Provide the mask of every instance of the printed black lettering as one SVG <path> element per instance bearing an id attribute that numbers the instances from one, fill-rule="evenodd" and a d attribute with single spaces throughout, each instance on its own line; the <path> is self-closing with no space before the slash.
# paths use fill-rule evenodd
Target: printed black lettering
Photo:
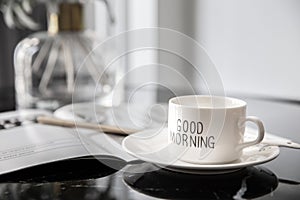
<path id="1" fill-rule="evenodd" d="M 181 145 L 188 147 L 189 146 L 187 141 L 188 137 L 188 135 L 187 134 L 183 134 L 182 137 L 183 137 L 182 142 L 183 144 Z"/>
<path id="2" fill-rule="evenodd" d="M 173 143 L 175 143 L 175 133 L 171 131 L 170 132 L 170 138 Z"/>
<path id="3" fill-rule="evenodd" d="M 183 131 L 186 133 L 188 130 L 188 125 L 189 127 L 188 123 L 188 122 L 189 121 L 185 120 L 183 122 Z"/>
<path id="4" fill-rule="evenodd" d="M 202 134 L 203 132 L 203 123 L 201 122 L 197 122 L 197 134 Z"/>
<path id="5" fill-rule="evenodd" d="M 192 121 L 191 120 L 190 127 L 190 131 L 193 135 L 196 131 L 196 122 Z"/>
<path id="6" fill-rule="evenodd" d="M 177 131 L 179 131 L 180 133 L 181 129 L 181 120 L 179 118 L 177 121 Z"/>
<path id="7" fill-rule="evenodd" d="M 176 144 L 179 145 L 180 145 L 181 141 L 181 137 L 180 133 L 176 133 Z"/>
<path id="8" fill-rule="evenodd" d="M 188 134 L 183 133 L 175 132 L 170 131 L 170 137 L 169 137 L 171 142 L 178 145 L 179 146 L 191 147 L 198 148 L 207 148 L 214 149 L 215 147 L 215 140 L 214 136 L 204 136 Z"/>
<path id="9" fill-rule="evenodd" d="M 191 146 L 196 147 L 197 147 L 196 143 L 197 139 L 197 136 L 194 136 L 190 135 L 190 146 L 193 147 Z"/>
<path id="10" fill-rule="evenodd" d="M 215 145 L 214 140 L 214 136 L 210 136 L 208 139 L 208 144 L 209 148 L 213 148 L 213 150 Z"/>
<path id="11" fill-rule="evenodd" d="M 203 147 L 207 148 L 207 137 L 203 138 L 205 137 L 201 137 L 201 147 L 205 146 Z"/>

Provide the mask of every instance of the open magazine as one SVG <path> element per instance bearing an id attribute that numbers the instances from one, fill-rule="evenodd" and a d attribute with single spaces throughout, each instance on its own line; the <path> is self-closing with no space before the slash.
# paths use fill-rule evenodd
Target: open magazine
<path id="1" fill-rule="evenodd" d="M 108 135 L 94 131 L 84 129 L 68 128 L 39 124 L 34 122 L 36 116 L 43 115 L 51 115 L 52 113 L 40 110 L 26 110 L 24 111 L 18 111 L 3 113 L 0 114 L 1 127 L 0 134 L 0 174 L 4 174 L 10 172 L 38 165 L 62 160 L 87 156 L 99 156 L 114 157 L 125 160 L 126 162 L 135 159 L 121 149 L 121 142 L 124 137 Z"/>

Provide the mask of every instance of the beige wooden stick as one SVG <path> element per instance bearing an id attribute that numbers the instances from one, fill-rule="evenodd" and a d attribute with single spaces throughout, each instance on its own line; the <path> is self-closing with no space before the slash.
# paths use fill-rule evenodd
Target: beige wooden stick
<path id="1" fill-rule="evenodd" d="M 38 116 L 37 119 L 38 123 L 51 125 L 67 127 L 74 127 L 90 129 L 101 131 L 106 133 L 122 135 L 128 135 L 138 131 L 136 130 L 126 129 L 117 127 L 115 126 L 98 124 L 85 122 L 75 122 L 75 121 L 59 119 L 54 117 L 48 116 Z"/>

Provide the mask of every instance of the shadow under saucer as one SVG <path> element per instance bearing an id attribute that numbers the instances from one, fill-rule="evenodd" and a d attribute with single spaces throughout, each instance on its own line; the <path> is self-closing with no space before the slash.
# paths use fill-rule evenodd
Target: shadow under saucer
<path id="1" fill-rule="evenodd" d="M 123 174 L 124 181 L 133 189 L 141 193 L 154 197 L 172 199 L 197 199 L 201 198 L 206 199 L 227 199 L 256 198 L 270 193 L 276 189 L 278 185 L 278 180 L 275 174 L 269 170 L 263 167 L 247 167 L 231 173 L 219 174 L 190 174 L 180 173 L 161 168 L 149 163 L 144 163 L 144 164 L 133 166 L 129 166 Z M 145 169 L 143 174 L 140 169 Z M 137 171 L 142 173 L 134 173 Z"/>

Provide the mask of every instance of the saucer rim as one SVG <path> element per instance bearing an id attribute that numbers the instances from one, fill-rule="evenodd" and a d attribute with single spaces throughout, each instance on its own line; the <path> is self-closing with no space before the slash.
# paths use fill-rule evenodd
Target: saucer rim
<path id="1" fill-rule="evenodd" d="M 270 145 L 266 146 L 269 148 L 273 148 L 273 150 L 268 157 L 263 159 L 245 162 L 233 163 L 234 162 L 229 163 L 215 164 L 197 164 L 186 162 L 179 160 L 177 160 L 172 163 L 163 163 L 142 156 L 142 154 L 139 155 L 133 152 L 126 147 L 126 142 L 139 134 L 143 134 L 147 131 L 147 132 L 156 130 L 157 132 L 157 129 L 148 129 L 148 130 L 139 131 L 124 138 L 122 142 L 122 148 L 128 153 L 136 158 L 147 162 L 152 163 L 158 166 L 166 168 L 173 171 L 181 172 L 186 173 L 188 169 L 189 173 L 191 170 L 195 171 L 194 173 L 209 171 L 225 171 L 244 168 L 246 167 L 253 166 L 269 162 L 273 160 L 278 157 L 280 153 L 280 149 L 279 146 L 274 145 Z M 165 128 L 164 128 L 160 130 L 159 134 L 160 134 L 167 129 Z M 256 146 L 258 145 L 253 145 Z M 252 147 L 247 147 L 250 148 Z"/>

